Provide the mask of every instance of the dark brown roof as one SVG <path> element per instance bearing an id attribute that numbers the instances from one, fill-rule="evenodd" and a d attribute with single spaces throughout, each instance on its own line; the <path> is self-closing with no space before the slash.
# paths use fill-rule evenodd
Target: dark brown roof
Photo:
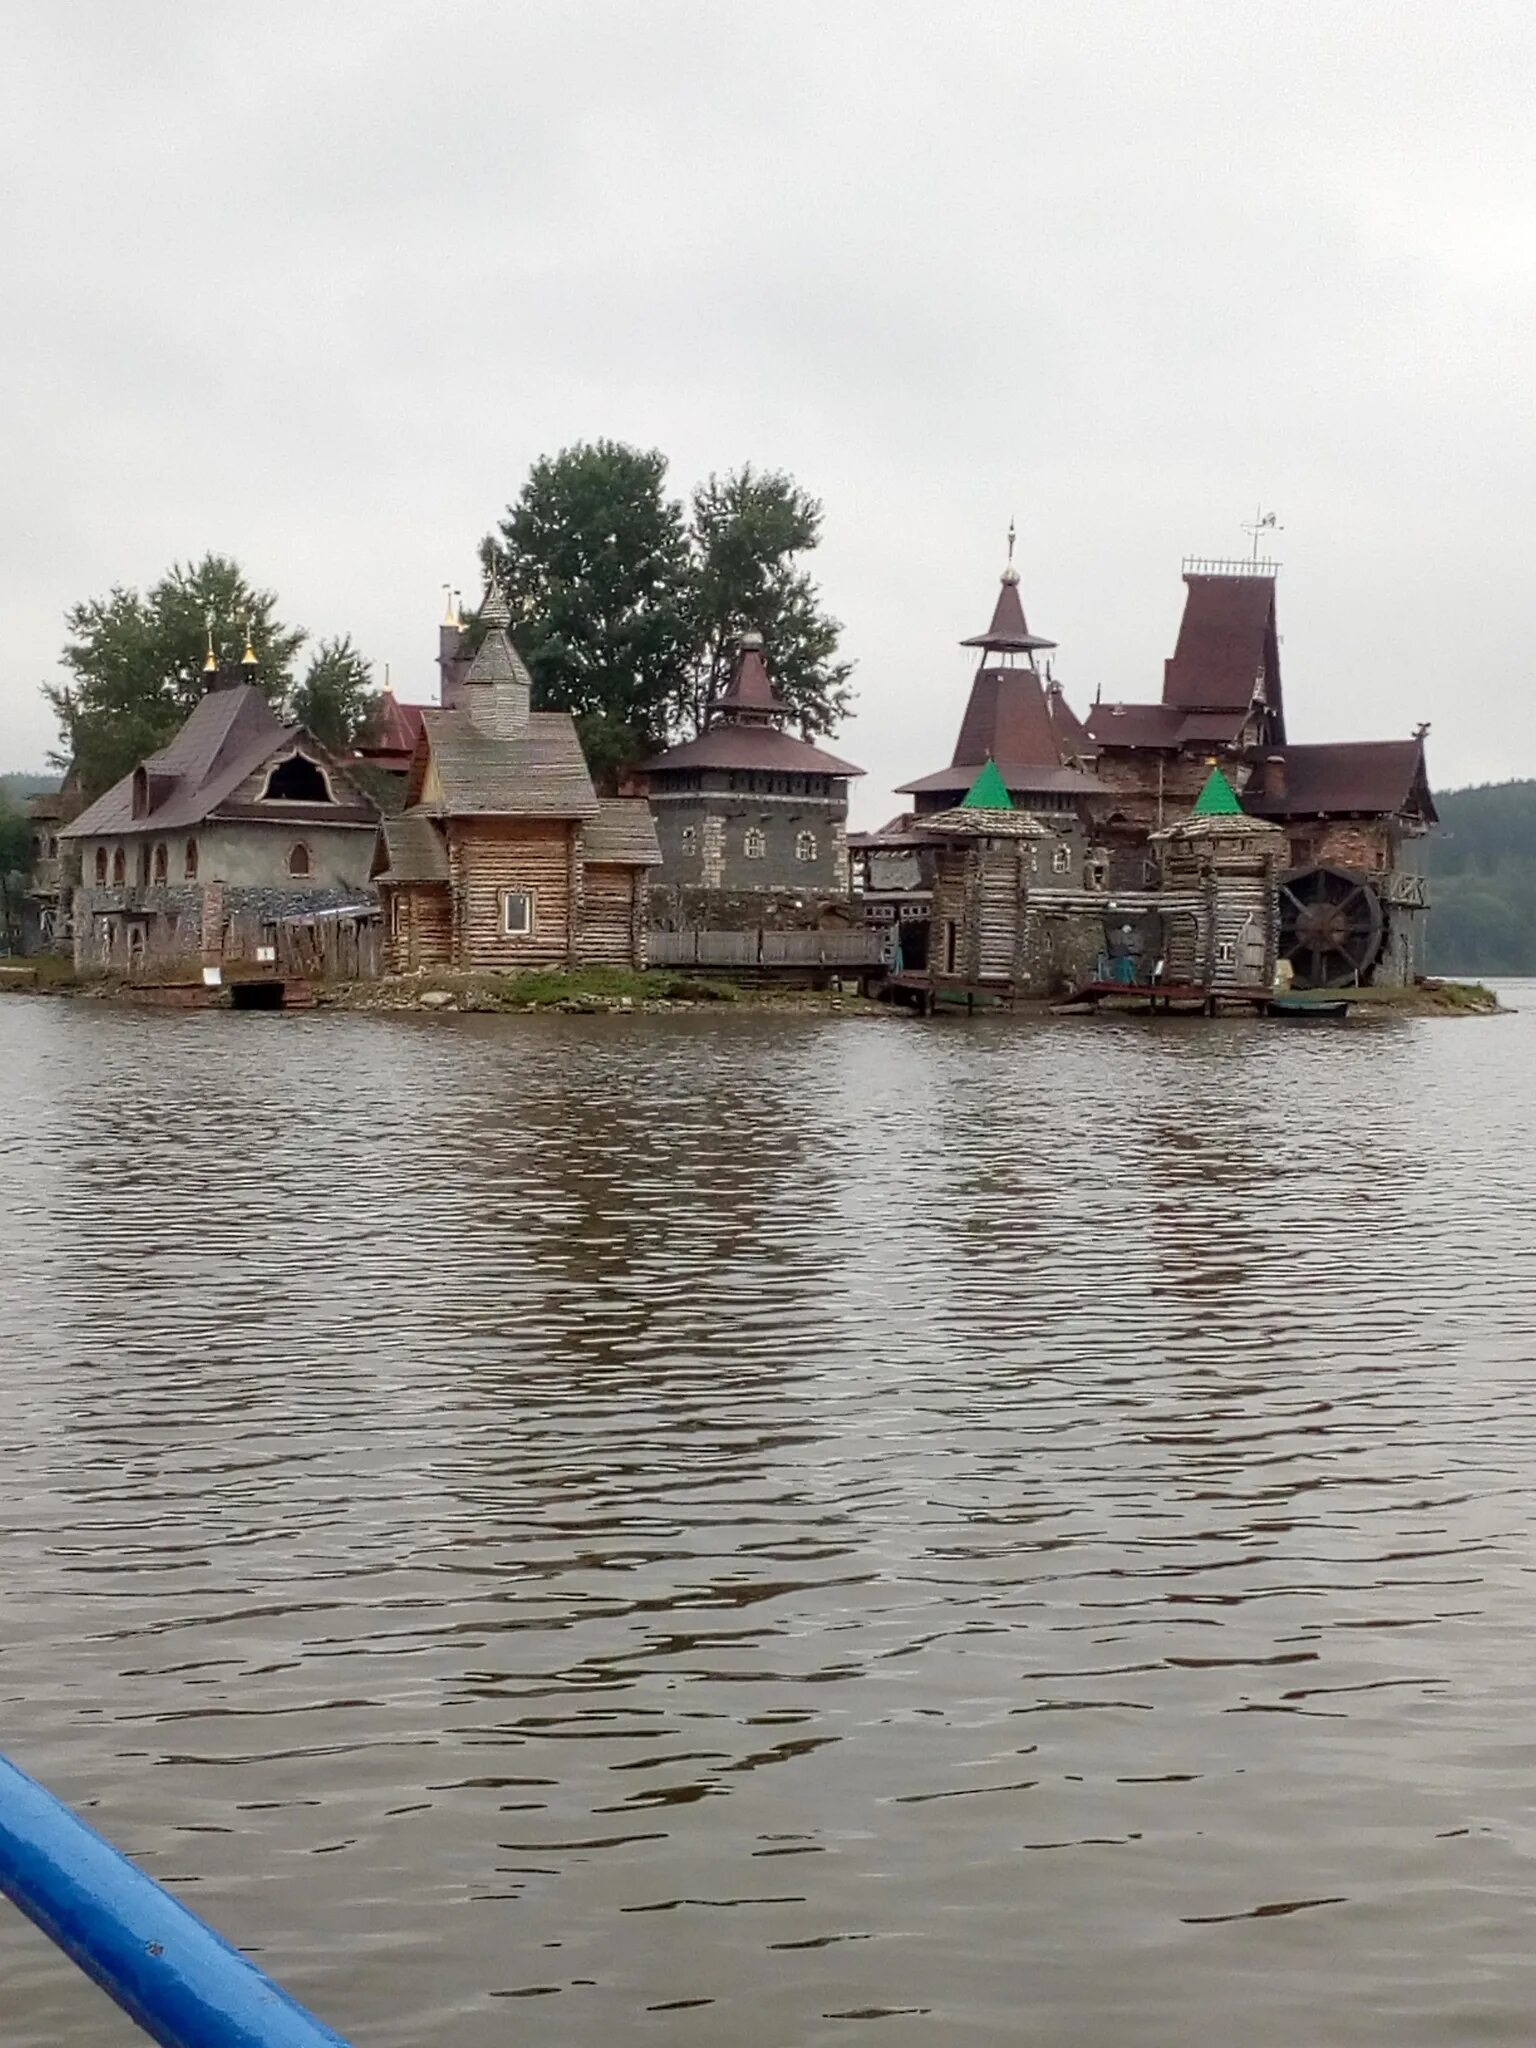
<path id="1" fill-rule="evenodd" d="M 1046 688 L 1033 668 L 983 667 L 974 679 L 953 757 L 955 764 L 980 764 L 989 759 L 1017 764 L 1032 763 L 1058 768 L 1070 765 L 1085 739 L 1081 725 L 1067 709 L 1059 687 Z"/>
<path id="2" fill-rule="evenodd" d="M 447 884 L 450 878 L 447 848 L 443 827 L 433 818 L 418 812 L 383 819 L 381 830 L 386 864 L 380 872 L 375 857 L 376 879 L 392 884 Z"/>
<path id="3" fill-rule="evenodd" d="M 413 752 L 422 728 L 422 715 L 427 706 L 400 702 L 388 688 L 380 695 L 366 736 L 359 749 L 362 754 L 400 754 L 408 757 Z"/>
<path id="4" fill-rule="evenodd" d="M 1275 577 L 1185 574 L 1186 602 L 1173 657 L 1165 664 L 1163 704 L 1189 711 L 1245 712 L 1252 703 L 1261 675 L 1268 681 L 1267 700 L 1278 717 L 1280 710 L 1278 644 L 1276 630 Z"/>
<path id="5" fill-rule="evenodd" d="M 1176 748 L 1184 744 L 1231 745 L 1238 739 L 1248 709 L 1226 712 L 1186 712 L 1167 704 L 1099 704 L 1090 709 L 1086 730 L 1099 747 Z"/>
<path id="6" fill-rule="evenodd" d="M 663 775 L 676 771 L 710 768 L 820 774 L 838 777 L 858 777 L 865 771 L 771 725 L 743 725 L 723 722 L 710 727 L 696 738 L 672 747 L 642 765 L 642 773 Z"/>
<path id="7" fill-rule="evenodd" d="M 601 798 L 596 818 L 587 823 L 583 836 L 583 860 L 591 864 L 661 866 L 662 857 L 649 804 L 642 798 Z"/>
<path id="8" fill-rule="evenodd" d="M 1396 741 L 1347 742 L 1275 747 L 1256 757 L 1255 778 L 1243 796 L 1244 808 L 1256 815 L 1275 818 L 1311 815 L 1366 814 L 1372 815 L 1417 814 L 1430 824 L 1437 821 L 1420 739 Z M 1276 756 L 1283 765 L 1284 795 L 1266 795 L 1265 762 Z"/>
<path id="9" fill-rule="evenodd" d="M 431 807 L 446 816 L 491 815 L 588 819 L 597 816 L 598 804 L 574 722 L 568 712 L 532 713 L 524 730 L 512 740 L 489 737 L 474 724 L 468 710 L 427 709 L 423 721 L 425 745 L 413 766 L 409 798 L 413 809 L 420 800 L 422 775 L 428 758 L 436 768 L 442 798 Z"/>
<path id="10" fill-rule="evenodd" d="M 744 637 L 727 684 L 718 701 L 719 706 L 726 711 L 741 711 L 773 716 L 787 715 L 790 708 L 776 693 L 767 671 L 759 639 L 755 635 Z"/>
<path id="11" fill-rule="evenodd" d="M 302 737 L 335 776 L 340 772 L 303 728 L 283 726 L 260 691 L 244 684 L 214 690 L 205 695 L 167 746 L 140 764 L 148 772 L 152 806 L 142 817 L 133 817 L 134 771 L 122 778 L 60 835 L 72 838 L 182 831 L 203 822 L 264 763 Z M 339 823 L 354 819 L 327 811 Z"/>
<path id="12" fill-rule="evenodd" d="M 963 640 L 961 645 L 995 651 L 1028 652 L 1054 648 L 1055 642 L 1030 634 L 1023 610 L 1017 573 L 1011 567 L 1004 571 L 991 622 L 986 632 Z"/>
<path id="13" fill-rule="evenodd" d="M 995 763 L 1011 797 L 1051 795 L 1067 796 L 1112 794 L 1107 785 L 1098 776 L 1073 766 L 1049 766 L 1038 763 L 1015 763 L 1000 759 Z M 986 764 L 985 759 L 957 764 L 896 787 L 897 793 L 908 794 L 956 792 L 959 797 L 966 794 Z"/>

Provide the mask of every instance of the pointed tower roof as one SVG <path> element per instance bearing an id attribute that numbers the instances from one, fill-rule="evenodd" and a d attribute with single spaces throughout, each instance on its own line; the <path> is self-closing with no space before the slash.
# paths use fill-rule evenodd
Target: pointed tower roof
<path id="1" fill-rule="evenodd" d="M 1025 653 L 1053 649 L 1057 643 L 1029 632 L 1020 597 L 1018 573 L 1010 561 L 1002 575 L 1000 588 L 989 627 L 986 632 L 963 640 L 960 645 L 1001 653 Z"/>
<path id="2" fill-rule="evenodd" d="M 496 624 L 486 635 L 469 666 L 464 678 L 465 684 L 519 683 L 531 689 L 533 679 L 513 645 L 503 625 Z"/>
<path id="3" fill-rule="evenodd" d="M 1192 816 L 1201 817 L 1243 815 L 1242 807 L 1230 784 L 1219 767 L 1213 765 L 1193 808 Z"/>
<path id="4" fill-rule="evenodd" d="M 764 661 L 762 636 L 754 631 L 741 636 L 731 675 L 716 703 L 716 709 L 727 719 L 746 719 L 756 722 L 788 716 L 790 708 L 775 690 Z"/>
<path id="5" fill-rule="evenodd" d="M 488 581 L 486 591 L 478 615 L 480 623 L 493 629 L 500 628 L 504 630 L 511 625 L 511 613 L 506 598 L 493 582 Z M 457 608 L 456 602 L 453 608 L 456 614 Z M 458 623 L 455 618 L 451 623 Z"/>
<path id="6" fill-rule="evenodd" d="M 989 758 L 962 800 L 962 809 L 1007 810 L 1014 808 L 1009 792 L 994 761 Z"/>

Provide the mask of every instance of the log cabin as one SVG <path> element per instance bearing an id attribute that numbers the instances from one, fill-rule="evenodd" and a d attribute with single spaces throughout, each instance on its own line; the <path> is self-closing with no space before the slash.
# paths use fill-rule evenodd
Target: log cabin
<path id="1" fill-rule="evenodd" d="M 532 678 L 509 637 L 507 605 L 492 591 L 480 613 L 486 636 L 456 682 L 453 707 L 424 709 L 401 814 L 381 821 L 373 872 L 383 906 L 387 964 L 395 975 L 431 970 L 506 973 L 545 967 L 644 966 L 647 924 L 647 875 L 661 857 L 648 806 L 642 798 L 598 798 L 571 714 L 531 710 Z"/>

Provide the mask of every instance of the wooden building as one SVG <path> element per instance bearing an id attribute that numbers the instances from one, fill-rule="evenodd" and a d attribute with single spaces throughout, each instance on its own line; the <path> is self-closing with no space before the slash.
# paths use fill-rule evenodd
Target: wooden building
<path id="1" fill-rule="evenodd" d="M 424 709 L 401 814 L 383 819 L 374 860 L 391 971 L 404 974 L 432 968 L 503 972 L 547 966 L 644 965 L 648 913 L 645 879 L 661 858 L 648 807 L 642 798 L 598 799 L 569 713 L 531 710 L 531 677 L 507 635 L 507 606 L 492 593 L 479 614 L 488 631 L 472 659 L 463 665 L 454 653 L 453 708 Z"/>
<path id="2" fill-rule="evenodd" d="M 1246 814 L 1220 768 L 1212 767 L 1187 819 L 1152 835 L 1161 870 L 1161 955 L 1156 964 L 1156 978 L 1166 984 L 1197 987 L 1213 994 L 1268 992 L 1276 986 L 1278 962 L 1278 876 L 1287 858 L 1284 834 L 1274 823 Z"/>
<path id="3" fill-rule="evenodd" d="M 932 857 L 932 918 L 925 973 L 929 987 L 936 992 L 954 989 L 1011 993 L 1030 984 L 1029 903 L 1040 843 L 1051 837 L 1044 825 L 1014 805 L 999 768 L 989 761 L 984 764 L 957 806 L 925 814 L 919 827 Z"/>

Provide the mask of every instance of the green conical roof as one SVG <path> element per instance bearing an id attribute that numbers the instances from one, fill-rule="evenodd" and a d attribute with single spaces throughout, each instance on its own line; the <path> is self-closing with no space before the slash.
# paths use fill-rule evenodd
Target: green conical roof
<path id="1" fill-rule="evenodd" d="M 963 800 L 961 809 L 1009 810 L 1013 808 L 1012 799 L 994 762 L 989 758 Z"/>
<path id="2" fill-rule="evenodd" d="M 1193 808 L 1193 815 L 1197 817 L 1242 815 L 1242 806 L 1220 768 L 1213 766 Z"/>

